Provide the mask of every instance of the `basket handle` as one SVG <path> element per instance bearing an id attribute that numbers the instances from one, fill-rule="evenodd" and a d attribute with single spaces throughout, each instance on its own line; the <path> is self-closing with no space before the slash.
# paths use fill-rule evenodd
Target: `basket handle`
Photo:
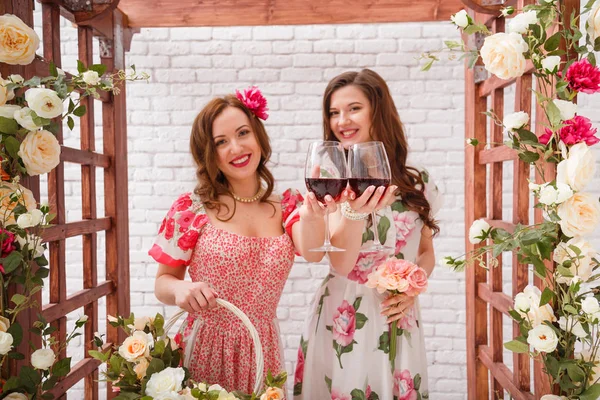
<path id="1" fill-rule="evenodd" d="M 255 377 L 254 393 L 258 393 L 262 387 L 263 381 L 264 357 L 259 335 L 256 329 L 248 317 L 237 307 L 231 303 L 225 300 L 217 298 L 216 300 L 219 305 L 226 308 L 239 318 L 248 330 L 252 339 L 255 351 L 256 372 Z M 184 367 L 188 367 L 193 347 L 193 340 L 195 340 L 200 324 L 200 319 L 196 319 L 193 324 L 191 335 L 192 342 L 186 344 L 184 358 Z M 187 313 L 184 309 L 180 309 L 167 321 L 164 327 L 164 333 L 161 339 L 165 338 L 167 334 L 180 318 Z"/>

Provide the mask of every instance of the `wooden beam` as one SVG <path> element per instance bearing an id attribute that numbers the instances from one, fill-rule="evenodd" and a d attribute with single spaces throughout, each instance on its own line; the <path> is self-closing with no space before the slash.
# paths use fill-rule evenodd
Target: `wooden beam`
<path id="1" fill-rule="evenodd" d="M 502 161 L 517 160 L 518 158 L 518 153 L 513 149 L 509 148 L 505 146 L 501 146 L 497 147 L 494 147 L 490 149 L 483 150 L 480 152 L 479 161 L 480 164 L 486 164 L 504 162 Z"/>
<path id="2" fill-rule="evenodd" d="M 480 97 L 484 97 L 488 96 L 495 90 L 505 88 L 515 83 L 516 83 L 517 79 L 515 78 L 505 80 L 493 75 L 487 79 L 483 82 L 479 88 L 478 94 Z M 530 59 L 526 61 L 525 74 L 530 73 L 535 69 Z"/>
<path id="3" fill-rule="evenodd" d="M 114 289 L 114 285 L 112 281 L 105 281 L 94 288 L 84 289 L 77 292 L 59 303 L 51 303 L 44 306 L 43 309 L 42 314 L 48 322 L 52 322 L 79 308 L 83 307 L 111 293 Z"/>
<path id="4" fill-rule="evenodd" d="M 112 225 L 110 217 L 102 217 L 104 218 L 93 219 L 54 225 L 44 229 L 41 235 L 43 242 L 51 242 L 63 240 L 71 237 L 109 230 Z"/>
<path id="5" fill-rule="evenodd" d="M 530 393 L 521 391 L 514 383 L 511 378 L 512 374 L 508 367 L 504 364 L 500 362 L 493 362 L 491 356 L 489 346 L 482 345 L 484 346 L 479 346 L 479 358 L 481 361 L 490 371 L 496 378 L 504 388 L 508 390 L 514 400 L 534 400 L 534 396 Z"/>
<path id="6" fill-rule="evenodd" d="M 61 146 L 61 161 L 66 162 L 74 163 L 82 165 L 92 166 L 104 168 L 108 168 L 111 162 L 110 158 L 106 155 L 87 150 L 82 150 L 68 147 L 64 146 Z"/>
<path id="7" fill-rule="evenodd" d="M 459 0 L 422 0 L 418 1 L 408 0 L 332 0 L 328 1 L 312 0 L 297 1 L 279 0 L 156 0 L 150 8 L 147 0 L 120 0 L 118 7 L 127 17 L 130 27 L 182 27 L 205 26 L 277 25 L 321 24 L 404 22 L 447 21 L 451 15 L 465 7 Z"/>
<path id="8" fill-rule="evenodd" d="M 509 316 L 508 311 L 513 308 L 513 302 L 512 298 L 504 293 L 497 291 L 493 290 L 488 284 L 481 282 L 478 286 L 478 297 L 490 304 L 494 309 L 500 312 L 505 315 Z M 502 341 L 502 327 L 500 327 L 498 340 Z M 492 335 L 496 333 L 499 332 L 492 332 Z M 495 270 L 499 267 L 494 267 Z"/>
<path id="9" fill-rule="evenodd" d="M 58 398 L 58 396 L 62 396 L 66 394 L 67 390 L 83 379 L 94 371 L 97 370 L 100 365 L 100 361 L 92 358 L 84 358 L 75 365 L 67 376 L 56 384 L 49 392 Z"/>

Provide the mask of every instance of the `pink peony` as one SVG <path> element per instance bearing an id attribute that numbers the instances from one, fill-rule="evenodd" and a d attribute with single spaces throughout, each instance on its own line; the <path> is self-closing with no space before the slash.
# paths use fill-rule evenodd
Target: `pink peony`
<path id="1" fill-rule="evenodd" d="M 337 343 L 343 346 L 347 346 L 353 341 L 356 325 L 355 315 L 356 313 L 354 307 L 344 300 L 341 305 L 334 314 L 332 330 L 333 338 Z"/>
<path id="2" fill-rule="evenodd" d="M 572 64 L 567 71 L 565 80 L 569 83 L 569 87 L 573 90 L 589 94 L 600 92 L 600 70 L 597 66 L 593 66 L 586 58 Z"/>
<path id="3" fill-rule="evenodd" d="M 588 118 L 581 116 L 575 116 L 575 117 L 564 122 L 565 126 L 561 127 L 558 133 L 561 140 L 563 142 L 567 145 L 573 145 L 581 142 L 585 142 L 589 146 L 593 145 L 599 142 L 599 138 L 595 136 L 597 129 L 592 127 L 592 123 Z M 549 141 L 552 131 L 546 128 L 546 133 L 539 138 L 540 143 L 545 144 Z"/>
<path id="4" fill-rule="evenodd" d="M 352 396 L 348 394 L 342 393 L 336 390 L 337 389 L 332 389 L 331 394 L 331 400 L 352 400 Z"/>
<path id="5" fill-rule="evenodd" d="M 427 287 L 428 282 L 428 278 L 426 273 L 421 267 L 417 267 L 411 271 L 407 278 L 410 287 L 405 293 L 409 296 L 416 296 L 425 291 Z"/>
<path id="6" fill-rule="evenodd" d="M 10 253 L 16 249 L 15 242 L 15 236 L 13 233 L 1 228 L 0 229 L 1 250 L 1 257 L 7 257 Z"/>
<path id="7" fill-rule="evenodd" d="M 187 194 L 181 195 L 173 204 L 168 213 L 168 217 L 173 217 L 176 212 L 184 211 L 189 209 L 191 207 L 192 203 L 189 193 Z"/>
<path id="8" fill-rule="evenodd" d="M 350 280 L 355 281 L 361 284 L 365 284 L 368 280 L 368 276 L 375 267 L 385 262 L 387 256 L 383 253 L 377 253 L 359 253 L 359 255 L 354 268 L 352 270 L 347 277 Z"/>
<path id="9" fill-rule="evenodd" d="M 1 263 L 0 266 L 0 273 L 4 274 L 5 272 L 4 268 L 3 267 Z"/>
<path id="10" fill-rule="evenodd" d="M 396 228 L 396 235 L 395 254 L 399 254 L 406 245 L 406 240 L 416 227 L 416 221 L 418 217 L 418 214 L 412 211 L 402 212 L 393 211 L 394 224 Z"/>
<path id="11" fill-rule="evenodd" d="M 180 229 L 179 227 L 180 232 L 184 232 L 190 225 L 194 219 L 196 215 L 194 212 L 186 210 L 179 213 L 179 218 L 178 216 L 177 222 L 180 227 Z"/>
<path id="12" fill-rule="evenodd" d="M 370 385 L 368 385 L 365 392 L 365 396 L 367 399 L 371 396 L 372 392 Z"/>
<path id="13" fill-rule="evenodd" d="M 207 223 L 209 222 L 208 216 L 205 214 L 197 214 L 193 222 L 192 226 L 197 229 L 201 228 L 202 227 Z"/>
<path id="14" fill-rule="evenodd" d="M 237 90 L 236 91 L 236 97 L 257 117 L 265 121 L 268 117 L 267 111 L 269 110 L 267 106 L 267 101 L 260 91 L 257 86 L 253 86 L 247 89 L 244 89 L 243 93 Z"/>
<path id="15" fill-rule="evenodd" d="M 302 351 L 302 347 L 299 347 L 298 352 L 297 363 L 295 371 L 294 384 L 302 383 L 303 382 L 304 362 L 304 355 Z"/>
<path id="16" fill-rule="evenodd" d="M 398 371 L 394 371 L 394 375 L 393 392 L 394 396 L 397 396 L 398 400 L 415 400 L 418 398 L 418 394 L 414 387 L 414 383 L 409 370 L 403 370 L 402 372 Z"/>
<path id="17" fill-rule="evenodd" d="M 197 240 L 199 236 L 199 232 L 195 230 L 189 230 L 178 239 L 177 244 L 181 250 L 186 251 L 187 251 L 193 248 L 196 244 Z"/>
<path id="18" fill-rule="evenodd" d="M 164 230 L 165 229 L 164 235 L 165 239 L 169 240 L 173 237 L 174 233 L 174 226 L 175 222 L 173 218 L 168 218 L 165 224 Z"/>

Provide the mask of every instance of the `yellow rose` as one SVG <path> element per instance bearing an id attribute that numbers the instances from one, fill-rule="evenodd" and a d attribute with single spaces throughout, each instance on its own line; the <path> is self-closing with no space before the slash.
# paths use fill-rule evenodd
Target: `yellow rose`
<path id="1" fill-rule="evenodd" d="M 260 398 L 260 400 L 280 400 L 284 398 L 284 393 L 282 389 L 274 387 L 269 387 L 266 391 Z"/>
<path id="2" fill-rule="evenodd" d="M 487 37 L 481 49 L 481 56 L 485 66 L 486 70 L 502 79 L 508 79 L 522 76 L 525 70 L 526 62 L 523 53 L 528 50 L 527 44 L 523 39 L 521 35 L 513 32 L 514 33 L 498 33 Z"/>
<path id="3" fill-rule="evenodd" d="M 146 375 L 146 371 L 149 365 L 149 363 L 147 359 L 146 358 L 142 358 L 139 362 L 134 368 L 134 371 L 139 379 L 142 380 Z"/>
<path id="4" fill-rule="evenodd" d="M 21 144 L 18 155 L 22 158 L 27 171 L 28 175 L 32 176 L 42 174 L 49 172 L 59 164 L 60 160 L 61 147 L 57 139 L 52 133 L 45 130 L 29 132 Z"/>
<path id="5" fill-rule="evenodd" d="M 12 183 L 4 182 L 0 184 L 0 223 L 4 225 L 4 226 L 17 223 L 16 222 L 13 211 L 17 204 L 24 205 L 27 210 L 30 211 L 37 208 L 35 199 L 32 192 L 28 189 L 18 184 Z M 17 197 L 15 202 L 11 197 L 15 192 Z"/>
<path id="6" fill-rule="evenodd" d="M 583 236 L 593 232 L 600 221 L 600 205 L 597 197 L 586 193 L 580 192 L 574 194 L 572 197 L 558 206 L 557 213 L 561 220 L 559 223 L 564 234 L 570 237 Z"/>
<path id="7" fill-rule="evenodd" d="M 596 38 L 600 37 L 600 2 L 596 2 L 589 15 L 587 21 L 587 31 L 593 44 Z"/>
<path id="8" fill-rule="evenodd" d="M 132 335 L 125 339 L 123 343 L 119 348 L 119 353 L 126 361 L 133 362 L 140 360 L 145 357 L 148 357 L 150 349 L 149 347 L 150 341 L 147 334 L 142 331 L 135 331 Z"/>
<path id="9" fill-rule="evenodd" d="M 10 320 L 4 317 L 0 316 L 0 332 L 7 332 L 7 331 L 10 326 Z"/>
<path id="10" fill-rule="evenodd" d="M 5 14 L 0 17 L 0 61 L 12 65 L 26 65 L 31 63 L 35 56 L 35 51 L 38 49 L 40 41 L 38 36 L 32 28 L 25 24 L 22 20 L 15 16 L 10 14 Z"/>

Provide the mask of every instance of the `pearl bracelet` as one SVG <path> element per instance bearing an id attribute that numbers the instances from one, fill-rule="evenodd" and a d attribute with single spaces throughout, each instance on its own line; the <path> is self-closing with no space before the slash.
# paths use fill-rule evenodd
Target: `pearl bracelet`
<path id="1" fill-rule="evenodd" d="M 369 215 L 369 213 L 360 213 L 356 211 L 351 208 L 348 202 L 344 202 L 341 206 L 341 213 L 346 219 L 357 221 L 366 219 Z"/>

